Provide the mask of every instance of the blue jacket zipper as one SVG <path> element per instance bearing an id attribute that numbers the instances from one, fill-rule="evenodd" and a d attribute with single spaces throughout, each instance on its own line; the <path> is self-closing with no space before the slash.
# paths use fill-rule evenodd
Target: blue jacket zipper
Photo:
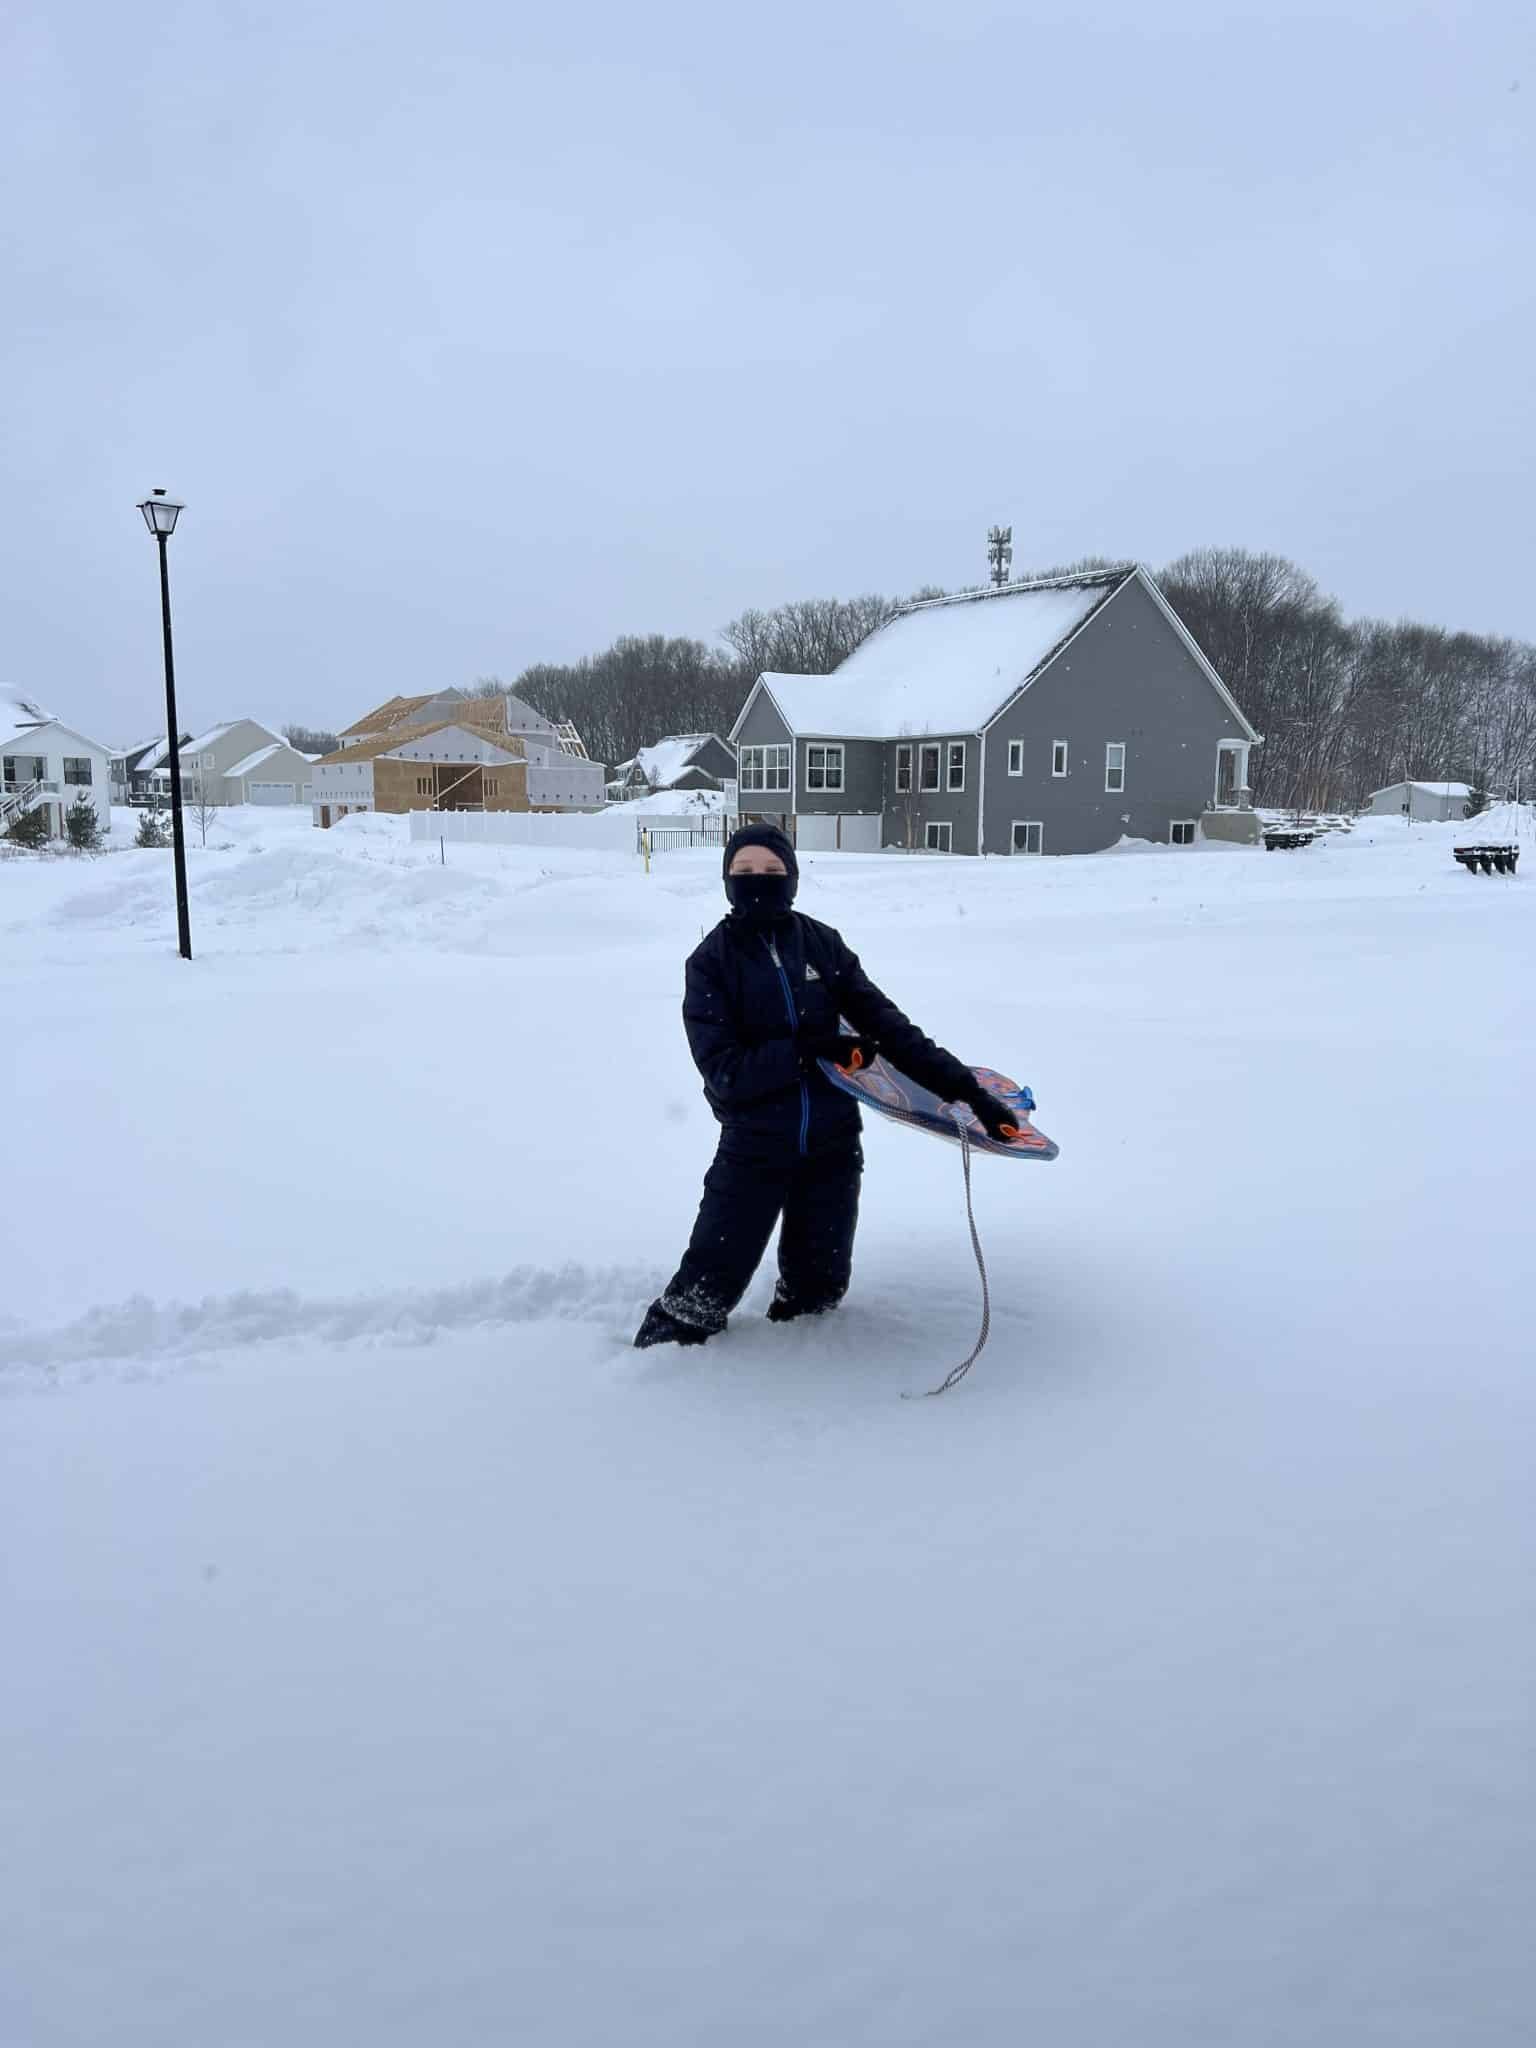
<path id="1" fill-rule="evenodd" d="M 770 955 L 773 959 L 784 996 L 793 1035 L 798 1032 L 798 1019 L 791 990 L 780 959 L 772 942 L 768 941 Z M 805 1156 L 807 1152 L 809 1109 L 809 1094 L 807 1082 L 800 1082 L 801 1112 L 798 1146 L 799 1155 Z"/>

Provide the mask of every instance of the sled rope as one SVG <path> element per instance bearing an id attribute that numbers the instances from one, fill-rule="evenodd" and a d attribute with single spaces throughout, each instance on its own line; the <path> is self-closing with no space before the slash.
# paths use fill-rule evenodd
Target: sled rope
<path id="1" fill-rule="evenodd" d="M 980 1279 L 982 1298 L 982 1316 L 979 1334 L 974 1347 L 964 1361 L 952 1368 L 939 1384 L 919 1394 L 903 1393 L 903 1398 L 934 1398 L 950 1390 L 966 1375 L 987 1344 L 990 1333 L 990 1294 L 988 1276 L 974 1213 L 972 1186 L 972 1151 L 969 1122 L 963 1110 L 952 1108 L 951 1112 L 957 1127 L 961 1148 L 967 1218 L 972 1247 Z"/>

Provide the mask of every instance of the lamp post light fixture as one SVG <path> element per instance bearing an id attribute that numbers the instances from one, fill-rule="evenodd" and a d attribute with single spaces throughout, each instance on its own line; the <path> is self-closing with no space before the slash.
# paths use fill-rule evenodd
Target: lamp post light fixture
<path id="1" fill-rule="evenodd" d="M 157 488 L 137 506 L 158 546 L 161 591 L 174 863 L 180 957 L 187 960 L 192 958 L 183 824 L 179 726 L 176 705 L 166 543 L 175 528 L 183 503 L 168 498 L 163 488 Z"/>

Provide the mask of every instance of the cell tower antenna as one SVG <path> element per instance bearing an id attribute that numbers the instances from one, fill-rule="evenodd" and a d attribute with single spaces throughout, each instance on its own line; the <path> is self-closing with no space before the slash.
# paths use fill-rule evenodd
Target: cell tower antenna
<path id="1" fill-rule="evenodd" d="M 994 525 L 989 529 L 987 550 L 992 585 L 999 587 L 1004 586 L 1011 580 L 1012 544 L 1012 528 Z"/>

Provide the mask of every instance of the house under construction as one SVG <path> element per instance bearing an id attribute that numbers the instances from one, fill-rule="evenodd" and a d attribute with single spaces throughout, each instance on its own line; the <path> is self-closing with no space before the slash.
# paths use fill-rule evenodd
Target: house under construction
<path id="1" fill-rule="evenodd" d="M 357 809 L 399 813 L 421 810 L 568 811 L 600 809 L 604 800 L 605 768 L 591 761 L 574 726 L 552 722 L 511 694 L 473 697 L 454 689 L 420 696 L 392 698 L 349 726 L 340 736 L 339 748 L 313 765 L 313 821 L 323 829 Z"/>

